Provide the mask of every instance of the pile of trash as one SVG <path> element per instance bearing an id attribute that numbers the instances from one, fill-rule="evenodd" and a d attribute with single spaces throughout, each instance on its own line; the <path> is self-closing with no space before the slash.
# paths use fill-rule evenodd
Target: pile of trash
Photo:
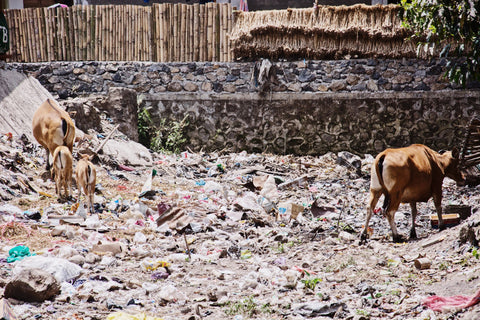
<path id="1" fill-rule="evenodd" d="M 469 302 L 479 288 L 480 255 L 476 246 L 480 189 L 457 186 L 447 178 L 444 183 L 444 206 L 468 208 L 468 214 L 444 231 L 433 228 L 431 217 L 435 210 L 432 201 L 418 205 L 417 232 L 419 239 L 400 244 L 392 244 L 387 221 L 379 214 L 371 219 L 372 234 L 366 245 L 358 244 L 365 217 L 372 155 L 361 157 L 345 152 L 303 157 L 240 153 L 198 153 L 186 151 L 178 155 L 151 152 L 152 166 L 133 165 L 99 150 L 106 137 L 92 134 L 78 143 L 75 150 L 94 153 L 97 172 L 94 214 L 87 213 L 83 196 L 78 199 L 77 191 L 66 201 L 58 202 L 53 183 L 45 169 L 44 151 L 25 137 L 1 136 L 0 141 L 0 292 L 2 296 L 0 311 L 4 319 L 227 319 L 438 319 L 467 319 L 480 312 L 478 305 Z M 410 207 L 402 204 L 395 218 L 400 233 L 407 234 L 410 227 Z M 447 297 L 463 295 L 462 303 L 452 305 Z M 118 144 L 130 143 L 121 137 L 111 136 Z"/>

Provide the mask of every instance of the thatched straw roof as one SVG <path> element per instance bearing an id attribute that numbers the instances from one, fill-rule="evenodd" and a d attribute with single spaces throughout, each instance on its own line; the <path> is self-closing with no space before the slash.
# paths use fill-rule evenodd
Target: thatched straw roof
<path id="1" fill-rule="evenodd" d="M 302 59 L 342 59 L 348 56 L 353 58 L 380 57 L 396 58 L 405 57 L 414 57 L 416 53 L 416 47 L 414 43 L 404 39 L 409 36 L 409 32 L 401 26 L 400 7 L 396 5 L 380 5 L 372 6 L 360 4 L 352 6 L 319 6 L 318 8 L 277 10 L 246 12 L 237 12 L 236 21 L 231 37 L 235 59 L 253 59 L 262 58 L 295 60 Z"/>

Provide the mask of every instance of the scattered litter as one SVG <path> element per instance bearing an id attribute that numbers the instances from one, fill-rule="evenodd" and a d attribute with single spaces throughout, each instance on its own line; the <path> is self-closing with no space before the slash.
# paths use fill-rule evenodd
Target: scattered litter
<path id="1" fill-rule="evenodd" d="M 55 194 L 53 181 L 39 171 L 44 165 L 44 150 L 23 146 L 15 137 L 0 144 L 0 184 L 0 235 L 3 245 L 0 249 L 0 270 L 6 279 L 35 268 L 48 272 L 59 282 L 60 290 L 53 301 L 32 304 L 17 302 L 9 307 L 14 313 L 26 318 L 54 317 L 59 320 L 96 318 L 125 319 L 195 318 L 293 318 L 314 317 L 382 319 L 398 309 L 407 318 L 418 318 L 418 291 L 426 292 L 427 282 L 436 283 L 439 277 L 453 279 L 468 265 L 468 279 L 475 279 L 479 266 L 475 247 L 478 243 L 477 206 L 480 190 L 460 189 L 446 180 L 443 202 L 451 204 L 448 214 L 460 214 L 460 223 L 470 226 L 463 236 L 466 240 L 459 244 L 456 228 L 432 231 L 430 203 L 418 205 L 417 230 L 420 240 L 394 244 L 388 241 L 389 223 L 382 215 L 372 215 L 367 246 L 357 246 L 364 221 L 368 197 L 369 179 L 364 173 L 369 171 L 373 156 L 360 157 L 345 153 L 303 157 L 240 153 L 196 153 L 190 150 L 179 155 L 150 152 L 154 166 L 134 165 L 135 161 L 124 161 L 104 150 L 96 155 L 98 170 L 93 213 L 89 215 L 75 196 L 62 202 L 41 194 Z M 408 233 L 412 221 L 401 205 L 397 215 L 397 227 L 400 233 Z M 84 149 L 97 150 L 100 142 L 93 133 Z M 13 172 L 7 160 L 24 157 Z M 441 266 L 425 260 L 427 255 L 442 258 Z M 409 275 L 409 281 L 398 281 L 400 274 Z M 19 252 L 9 257 L 9 251 L 16 246 Z M 358 273 L 366 280 L 359 284 Z M 109 140 L 122 141 L 117 135 Z"/>

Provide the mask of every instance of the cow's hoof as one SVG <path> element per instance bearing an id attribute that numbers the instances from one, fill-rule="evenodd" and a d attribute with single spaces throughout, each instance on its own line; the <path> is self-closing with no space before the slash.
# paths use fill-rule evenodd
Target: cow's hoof
<path id="1" fill-rule="evenodd" d="M 410 233 L 410 239 L 417 239 L 417 235 L 415 230 L 411 230 Z"/>
<path id="2" fill-rule="evenodd" d="M 360 245 L 366 244 L 368 238 L 368 234 L 364 233 L 362 233 L 360 239 Z"/>
<path id="3" fill-rule="evenodd" d="M 442 231 L 446 229 L 446 228 L 445 224 L 441 224 L 443 225 L 439 225 L 439 227 L 438 227 L 440 231 Z"/>
<path id="4" fill-rule="evenodd" d="M 397 243 L 401 243 L 406 242 L 406 239 L 401 235 L 395 235 L 397 236 L 392 236 L 393 240 L 393 242 Z"/>

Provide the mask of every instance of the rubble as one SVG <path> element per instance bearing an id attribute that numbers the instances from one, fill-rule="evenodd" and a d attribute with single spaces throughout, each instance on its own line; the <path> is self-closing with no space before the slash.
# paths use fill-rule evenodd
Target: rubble
<path id="1" fill-rule="evenodd" d="M 1 137 L 0 142 L 0 194 L 2 201 L 0 208 L 0 290 L 17 319 L 43 318 L 48 319 L 283 319 L 473 319 L 480 311 L 478 304 L 459 310 L 440 312 L 429 309 L 422 301 L 429 296 L 473 296 L 479 287 L 480 258 L 477 250 L 480 188 L 458 187 L 449 178 L 444 181 L 444 206 L 459 212 L 459 224 L 440 231 L 432 227 L 430 217 L 435 211 L 433 203 L 419 204 L 417 224 L 418 239 L 399 244 L 390 242 L 388 222 L 379 214 L 372 217 L 372 235 L 366 245 L 359 245 L 359 234 L 364 223 L 372 155 L 361 156 L 345 153 L 303 157 L 240 153 L 197 153 L 186 151 L 178 155 L 154 153 L 147 149 L 125 157 L 105 147 L 96 154 L 97 180 L 93 214 L 80 211 L 83 206 L 76 198 L 60 204 L 54 194 L 54 182 L 44 174 L 44 151 L 24 137 Z M 11 294 L 11 290 L 21 288 L 17 278 L 40 269 L 57 283 L 59 289 L 28 303 Z M 74 149 L 94 153 L 107 137 L 88 132 L 89 137 L 76 142 Z M 401 204 L 396 219 L 399 231 L 405 234 L 409 231 L 410 207 Z M 132 143 L 117 131 L 108 139 L 126 154 Z M 19 250 L 19 260 L 7 262 L 11 249 L 20 246 L 28 248 Z M 111 132 L 115 124 L 110 123 L 107 132 Z"/>

